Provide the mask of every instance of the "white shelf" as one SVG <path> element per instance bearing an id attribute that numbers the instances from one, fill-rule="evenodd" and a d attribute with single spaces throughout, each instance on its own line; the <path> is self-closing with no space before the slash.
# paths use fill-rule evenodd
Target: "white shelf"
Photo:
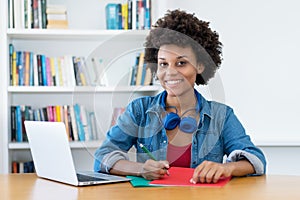
<path id="1" fill-rule="evenodd" d="M 9 86 L 7 90 L 8 90 L 9 93 L 72 93 L 76 92 L 83 93 L 98 92 L 96 93 L 109 92 L 152 92 L 150 91 L 156 92 L 160 90 L 160 86 L 84 86 L 68 87 L 48 86 Z"/>
<path id="2" fill-rule="evenodd" d="M 74 149 L 94 148 L 98 148 L 101 144 L 103 142 L 100 140 L 96 140 L 94 141 L 87 141 L 83 142 L 77 141 L 73 141 L 69 143 L 71 148 Z M 30 143 L 24 142 L 12 142 L 8 144 L 8 148 L 11 150 L 28 150 L 30 149 L 29 144 Z"/>
<path id="3" fill-rule="evenodd" d="M 57 40 L 74 40 L 78 39 L 83 40 L 93 40 L 102 39 L 100 40 L 108 39 L 113 37 L 118 39 L 119 38 L 121 39 L 125 37 L 130 40 L 129 36 L 135 40 L 143 39 L 148 32 L 148 30 L 86 30 L 66 29 L 7 29 L 7 36 L 11 39 L 34 40 L 50 40 L 48 39 Z"/>

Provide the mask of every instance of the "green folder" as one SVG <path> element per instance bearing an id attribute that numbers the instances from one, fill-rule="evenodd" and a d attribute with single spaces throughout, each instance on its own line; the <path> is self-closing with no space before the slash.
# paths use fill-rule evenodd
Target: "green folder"
<path id="1" fill-rule="evenodd" d="M 133 187 L 158 187 L 154 185 L 152 185 L 148 184 L 152 181 L 148 180 L 147 180 L 141 177 L 133 176 L 125 176 L 130 179 L 131 179 L 130 182 L 131 183 Z"/>

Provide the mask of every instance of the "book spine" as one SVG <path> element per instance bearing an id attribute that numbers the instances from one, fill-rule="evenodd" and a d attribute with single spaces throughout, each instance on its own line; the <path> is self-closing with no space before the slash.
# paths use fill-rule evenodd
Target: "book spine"
<path id="1" fill-rule="evenodd" d="M 33 28 L 39 28 L 39 19 L 38 15 L 39 17 L 38 8 L 38 0 L 33 0 Z"/>
<path id="2" fill-rule="evenodd" d="M 138 29 L 142 30 L 145 29 L 145 23 L 144 25 L 145 19 L 145 12 L 144 1 L 142 0 L 138 0 Z"/>
<path id="3" fill-rule="evenodd" d="M 75 77 L 76 83 L 77 86 L 81 86 L 83 85 L 81 81 L 79 69 L 78 64 L 78 57 L 77 59 L 74 55 L 72 58 L 73 64 L 73 68 Z"/>
<path id="4" fill-rule="evenodd" d="M 98 133 L 96 121 L 95 114 L 94 112 L 90 112 L 89 114 L 91 126 L 92 136 L 93 134 L 93 140 L 97 140 L 98 139 L 97 134 Z"/>
<path id="5" fill-rule="evenodd" d="M 68 121 L 69 117 L 68 119 L 68 107 L 69 106 L 65 105 L 63 106 L 62 106 L 64 122 L 65 126 L 68 139 L 71 140 L 70 134 L 70 130 L 68 129 L 70 129 Z"/>
<path id="6" fill-rule="evenodd" d="M 19 81 L 18 80 L 18 76 L 17 61 L 17 53 L 15 50 L 12 55 L 12 84 L 13 86 L 17 86 Z"/>
<path id="7" fill-rule="evenodd" d="M 81 119 L 80 114 L 81 116 L 80 111 L 80 106 L 77 104 L 74 105 L 74 110 L 76 122 L 78 130 L 78 133 L 79 141 L 85 141 L 85 135 Z"/>
<path id="8" fill-rule="evenodd" d="M 9 10 L 8 8 L 9 16 L 8 14 L 9 20 L 9 24 L 8 28 L 14 28 L 14 18 L 13 14 L 14 14 L 13 12 L 14 6 L 13 4 L 14 0 L 9 0 L 8 3 Z"/>
<path id="9" fill-rule="evenodd" d="M 30 70 L 30 52 L 26 51 L 24 53 L 24 84 L 25 86 L 29 86 Z"/>
<path id="10" fill-rule="evenodd" d="M 144 0 L 145 2 L 145 29 L 150 29 L 151 27 L 151 0 Z"/>
<path id="11" fill-rule="evenodd" d="M 32 86 L 34 85 L 34 56 L 33 52 L 29 52 L 29 85 Z"/>
<path id="12" fill-rule="evenodd" d="M 21 142 L 23 141 L 22 126 L 22 119 L 21 108 L 20 106 L 16 106 L 16 140 L 17 142 Z"/>
<path id="13" fill-rule="evenodd" d="M 61 71 L 60 73 L 58 63 L 58 58 L 56 57 L 53 58 L 53 62 L 55 73 L 55 85 L 57 86 L 61 86 L 60 82 L 60 78 L 61 74 L 60 75 Z"/>
<path id="14" fill-rule="evenodd" d="M 74 136 L 74 141 L 78 141 L 79 140 L 78 135 L 78 129 L 76 121 L 74 106 L 71 105 L 69 108 L 70 108 L 70 115 L 72 128 L 73 138 Z"/>
<path id="15" fill-rule="evenodd" d="M 37 28 L 42 28 L 42 0 L 38 0 L 38 21 L 39 27 Z"/>
<path id="16" fill-rule="evenodd" d="M 47 82 L 47 86 L 52 86 L 53 85 L 52 82 L 52 73 L 50 63 L 50 58 L 48 57 L 46 57 L 46 68 Z"/>
<path id="17" fill-rule="evenodd" d="M 120 4 L 117 4 L 117 22 L 118 28 L 116 28 L 121 30 L 123 28 L 122 25 L 123 25 L 122 20 L 122 4 L 118 3 Z"/>
<path id="18" fill-rule="evenodd" d="M 46 10 L 47 4 L 46 0 L 41 0 L 41 22 L 42 26 L 40 28 L 46 29 L 47 23 L 47 17 Z"/>
<path id="19" fill-rule="evenodd" d="M 14 142 L 16 141 L 16 108 L 15 106 L 11 106 L 11 141 Z"/>
<path id="20" fill-rule="evenodd" d="M 109 30 L 114 30 L 119 28 L 119 25 L 118 20 L 119 22 L 118 13 L 118 4 L 112 3 L 108 3 L 110 4 L 107 4 L 105 9 L 106 15 L 106 28 Z"/>
<path id="21" fill-rule="evenodd" d="M 124 3 L 123 5 L 122 3 L 122 27 L 124 30 L 128 30 L 128 3 Z"/>
<path id="22" fill-rule="evenodd" d="M 132 29 L 132 0 L 128 0 L 128 19 L 127 17 L 128 21 L 127 19 L 128 26 L 128 29 Z"/>
<path id="23" fill-rule="evenodd" d="M 142 73 L 143 73 L 144 63 L 144 52 L 141 52 L 139 58 L 139 62 L 137 70 L 136 85 L 141 85 Z"/>
<path id="24" fill-rule="evenodd" d="M 72 106 L 67 106 L 68 110 L 67 108 L 68 113 L 68 117 L 69 131 L 69 137 L 71 141 L 74 141 L 73 127 L 72 123 L 71 114 L 71 110 L 70 112 Z"/>
<path id="25" fill-rule="evenodd" d="M 61 116 L 61 106 L 57 105 L 55 107 L 56 116 L 56 120 L 57 122 L 61 122 L 62 121 Z"/>
<path id="26" fill-rule="evenodd" d="M 89 133 L 88 124 L 87 115 L 86 111 L 87 112 L 84 106 L 82 105 L 78 106 L 80 107 L 80 115 L 82 126 L 84 131 L 85 137 L 84 137 L 86 141 L 90 140 L 90 136 L 91 134 Z"/>
<path id="27" fill-rule="evenodd" d="M 14 63 L 13 58 L 14 48 L 12 44 L 9 44 L 9 63 L 10 73 L 9 77 L 10 85 L 13 85 L 13 61 Z"/>
<path id="28" fill-rule="evenodd" d="M 46 61 L 46 57 L 45 55 L 41 55 L 41 61 L 42 77 L 42 84 L 43 86 L 47 86 L 48 82 L 47 84 L 47 72 Z"/>
<path id="29" fill-rule="evenodd" d="M 19 86 L 23 86 L 24 84 L 24 69 L 23 64 L 24 66 L 23 61 L 24 59 L 23 52 L 19 51 L 17 53 L 17 60 L 18 72 L 19 82 Z"/>
<path id="30" fill-rule="evenodd" d="M 32 1 L 34 0 L 27 0 L 27 28 L 30 29 L 32 28 Z"/>

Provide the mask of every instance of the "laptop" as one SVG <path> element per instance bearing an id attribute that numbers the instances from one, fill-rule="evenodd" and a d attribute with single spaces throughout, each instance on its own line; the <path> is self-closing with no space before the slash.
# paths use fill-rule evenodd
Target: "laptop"
<path id="1" fill-rule="evenodd" d="M 121 182 L 127 181 L 131 180 L 124 177 L 90 171 L 76 172 L 70 147 L 64 122 L 55 122 L 33 121 L 25 121 L 24 123 L 35 168 L 38 177 L 47 179 L 72 185 L 77 186 L 83 186 L 101 184 Z"/>

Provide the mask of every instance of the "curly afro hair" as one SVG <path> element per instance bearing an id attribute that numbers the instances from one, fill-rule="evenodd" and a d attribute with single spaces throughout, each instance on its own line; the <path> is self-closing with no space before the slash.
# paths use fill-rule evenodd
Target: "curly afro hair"
<path id="1" fill-rule="evenodd" d="M 214 76 L 216 71 L 220 66 L 222 60 L 221 56 L 222 52 L 222 44 L 219 40 L 219 34 L 209 28 L 209 22 L 202 21 L 193 15 L 177 9 L 172 11 L 168 10 L 167 14 L 156 22 L 150 32 L 146 39 L 145 45 L 145 60 L 153 73 L 156 73 L 157 69 L 157 55 L 159 50 L 162 45 L 173 44 L 183 47 L 191 47 L 195 53 L 198 63 L 202 63 L 205 68 L 202 74 L 197 74 L 195 83 L 203 85 L 207 84 L 208 80 Z"/>

